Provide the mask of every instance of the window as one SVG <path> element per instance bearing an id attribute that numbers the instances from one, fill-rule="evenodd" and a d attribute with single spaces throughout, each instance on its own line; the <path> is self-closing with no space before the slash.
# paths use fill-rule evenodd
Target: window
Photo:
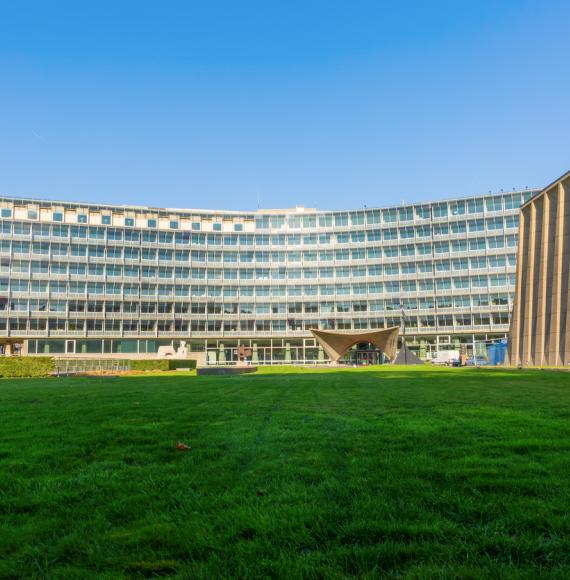
<path id="1" fill-rule="evenodd" d="M 53 221 L 55 221 L 59 222 L 63 221 L 63 213 L 61 212 L 54 212 L 52 216 Z"/>
<path id="2" fill-rule="evenodd" d="M 440 203 L 434 204 L 433 208 L 433 212 L 434 218 L 438 218 L 447 217 L 448 213 L 448 208 L 447 203 L 443 202 L 444 203 Z"/>
<path id="3" fill-rule="evenodd" d="M 490 218 L 486 220 L 487 224 L 487 229 L 491 231 L 496 230 L 502 230 L 503 228 L 503 218 L 501 217 L 497 217 L 495 218 Z"/>
<path id="4" fill-rule="evenodd" d="M 36 210 L 28 210 L 27 213 L 27 219 L 33 220 L 38 219 L 38 214 Z"/>
<path id="5" fill-rule="evenodd" d="M 191 227 L 191 229 L 195 231 L 199 231 L 201 229 L 201 225 L 200 222 L 192 222 Z"/>
<path id="6" fill-rule="evenodd" d="M 436 236 L 447 236 L 449 233 L 449 226 L 446 224 L 437 224 L 433 226 L 433 235 Z"/>
<path id="7" fill-rule="evenodd" d="M 172 229 L 178 229 L 179 225 L 179 223 L 180 222 L 174 220 L 170 221 L 169 226 Z"/>
<path id="8" fill-rule="evenodd" d="M 49 236 L 50 227 L 48 225 L 34 224 L 31 231 L 34 236 L 50 237 Z M 14 235 L 29 235 L 30 231 L 30 224 L 16 222 L 14 225 Z M 6 234 L 10 234 L 10 224 L 7 222 L 3 222 L 1 229 L 2 233 Z"/>
<path id="9" fill-rule="evenodd" d="M 451 233 L 456 235 L 459 234 L 463 234 L 467 232 L 467 223 L 464 221 L 461 221 L 457 222 L 452 222 L 451 225 Z"/>
<path id="10" fill-rule="evenodd" d="M 238 224 L 234 224 L 234 231 L 239 232 L 243 231 L 243 224 L 236 223 Z"/>
<path id="11" fill-rule="evenodd" d="M 103 240 L 105 239 L 105 230 L 104 228 L 96 227 L 92 227 L 90 228 L 89 229 L 89 237 L 90 239 Z"/>
<path id="12" fill-rule="evenodd" d="M 351 225 L 355 226 L 356 225 L 364 225 L 365 221 L 365 215 L 362 211 L 357 213 L 353 214 L 350 215 Z"/>
<path id="13" fill-rule="evenodd" d="M 520 216 L 517 215 L 513 216 L 506 216 L 505 219 L 505 227 L 508 228 L 517 228 L 519 225 L 519 217 Z"/>
<path id="14" fill-rule="evenodd" d="M 403 239 L 413 239 L 414 237 L 414 228 L 412 227 L 402 227 L 404 228 L 400 228 L 400 238 Z"/>
<path id="15" fill-rule="evenodd" d="M 213 223 L 213 231 L 214 231 L 218 232 L 222 230 L 222 224 L 220 223 Z"/>
<path id="16" fill-rule="evenodd" d="M 464 215 L 466 211 L 465 202 L 466 201 L 455 201 L 457 202 L 452 202 L 450 205 L 450 211 L 451 215 Z"/>
<path id="17" fill-rule="evenodd" d="M 472 214 L 481 213 L 483 212 L 483 200 L 481 199 L 472 199 L 467 201 L 467 205 L 468 213 Z"/>
<path id="18" fill-rule="evenodd" d="M 502 198 L 500 197 L 494 197 L 492 198 L 487 198 L 486 201 L 486 210 L 489 211 L 501 211 L 502 209 Z"/>
<path id="19" fill-rule="evenodd" d="M 2 208 L 1 213 L 1 217 L 4 218 L 10 218 L 12 214 L 12 210 L 8 208 Z"/>
<path id="20" fill-rule="evenodd" d="M 480 219 L 478 220 L 470 220 L 468 224 L 469 228 L 469 232 L 485 231 L 484 230 L 484 220 Z"/>
<path id="21" fill-rule="evenodd" d="M 319 227 L 331 227 L 333 222 L 332 215 L 323 215 L 319 216 Z"/>
<path id="22" fill-rule="evenodd" d="M 510 209 L 518 209 L 522 203 L 522 199 L 520 194 L 514 194 L 505 198 L 505 209 L 509 210 Z"/>
<path id="23" fill-rule="evenodd" d="M 157 226 L 157 220 L 155 219 L 148 219 L 147 222 L 147 226 L 150 228 L 156 228 Z"/>
<path id="24" fill-rule="evenodd" d="M 413 208 L 411 207 L 407 207 L 405 208 L 399 208 L 398 212 L 399 220 L 400 221 L 412 221 L 413 219 Z"/>
<path id="25" fill-rule="evenodd" d="M 112 221 L 111 215 L 102 215 L 101 219 L 101 223 L 104 225 L 111 225 Z"/>
<path id="26" fill-rule="evenodd" d="M 124 225 L 128 227 L 132 227 L 135 225 L 135 221 L 134 218 L 126 217 L 124 219 Z"/>
<path id="27" fill-rule="evenodd" d="M 87 223 L 88 219 L 86 214 L 78 214 L 77 217 L 77 222 L 80 223 Z"/>
<path id="28" fill-rule="evenodd" d="M 430 217 L 430 210 L 429 206 L 421 206 L 415 208 L 416 215 L 416 219 L 429 219 Z"/>

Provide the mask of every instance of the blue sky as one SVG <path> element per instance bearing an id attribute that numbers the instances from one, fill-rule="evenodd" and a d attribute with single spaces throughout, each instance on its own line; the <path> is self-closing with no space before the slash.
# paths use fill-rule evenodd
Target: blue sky
<path id="1" fill-rule="evenodd" d="M 0 194 L 95 202 L 222 209 L 255 209 L 259 197 L 261 207 L 315 206 L 323 209 L 367 207 L 543 185 L 570 168 L 570 78 L 568 74 L 570 3 L 565 1 L 428 0 L 404 1 L 215 1 L 8 1 L 0 1 Z"/>

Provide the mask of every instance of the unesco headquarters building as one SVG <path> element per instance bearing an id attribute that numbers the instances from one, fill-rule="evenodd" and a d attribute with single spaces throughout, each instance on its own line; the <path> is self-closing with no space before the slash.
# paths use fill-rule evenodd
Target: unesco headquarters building
<path id="1" fill-rule="evenodd" d="M 200 365 L 235 362 L 239 345 L 245 346 L 259 364 L 324 362 L 326 358 L 309 329 L 364 331 L 402 325 L 408 346 L 424 359 L 441 349 L 461 349 L 468 354 L 477 354 L 478 345 L 507 335 L 515 285 L 519 207 L 536 193 L 535 189 L 375 209 L 324 211 L 299 207 L 289 210 L 261 210 L 250 212 L 182 210 L 132 206 L 89 204 L 0 197 L 0 353 L 92 357 L 148 358 L 156 356 L 159 347 L 184 345 Z M 352 362 L 379 362 L 383 356 L 370 344 L 356 345 L 345 357 Z"/>

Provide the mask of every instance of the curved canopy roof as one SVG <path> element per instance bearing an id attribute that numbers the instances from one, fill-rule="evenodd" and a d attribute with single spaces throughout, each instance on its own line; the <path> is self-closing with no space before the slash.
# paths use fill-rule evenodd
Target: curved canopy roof
<path id="1" fill-rule="evenodd" d="M 311 329 L 310 331 L 333 362 L 337 362 L 352 346 L 359 343 L 366 342 L 373 344 L 387 356 L 391 360 L 395 358 L 399 330 L 398 326 L 388 328 L 366 331 L 334 331 Z"/>

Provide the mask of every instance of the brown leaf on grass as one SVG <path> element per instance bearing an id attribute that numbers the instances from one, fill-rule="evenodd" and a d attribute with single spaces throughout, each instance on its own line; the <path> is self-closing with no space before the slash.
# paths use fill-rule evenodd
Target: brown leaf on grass
<path id="1" fill-rule="evenodd" d="M 179 442 L 176 443 L 175 448 L 180 451 L 187 451 L 191 449 L 191 447 L 179 441 Z"/>

